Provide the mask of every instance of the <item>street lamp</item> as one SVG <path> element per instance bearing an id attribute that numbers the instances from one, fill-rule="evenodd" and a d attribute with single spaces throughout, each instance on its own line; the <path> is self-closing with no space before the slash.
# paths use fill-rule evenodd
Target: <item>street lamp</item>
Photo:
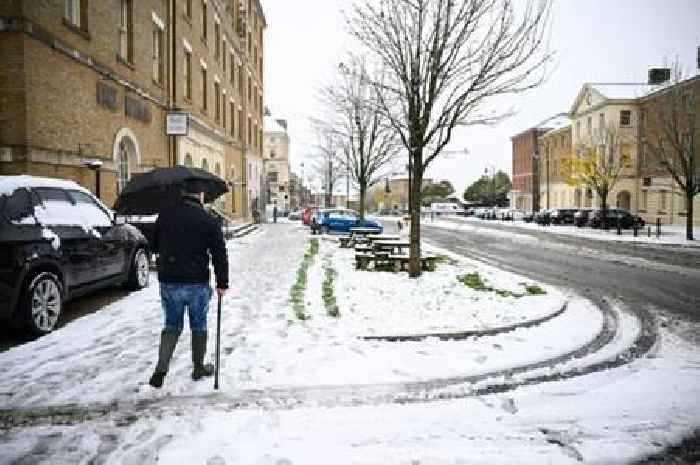
<path id="1" fill-rule="evenodd" d="M 95 194 L 98 199 L 100 199 L 100 191 L 101 193 L 100 186 L 101 185 L 100 178 L 100 169 L 103 164 L 103 162 L 99 160 L 88 160 L 83 163 L 87 168 L 95 172 Z"/>

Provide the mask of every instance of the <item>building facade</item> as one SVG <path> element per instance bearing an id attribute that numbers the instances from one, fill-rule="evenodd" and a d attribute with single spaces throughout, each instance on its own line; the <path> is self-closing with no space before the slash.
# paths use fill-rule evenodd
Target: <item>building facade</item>
<path id="1" fill-rule="evenodd" d="M 30 174 L 73 179 L 96 193 L 110 206 L 131 175 L 158 167 L 180 164 L 201 167 L 226 179 L 234 189 L 217 204 L 224 213 L 236 217 L 250 217 L 246 157 L 262 156 L 263 42 L 265 19 L 259 0 L 176 0 L 172 2 L 123 0 L 100 2 L 85 0 L 56 0 L 32 3 L 14 0 L 0 4 L 0 146 L 0 174 Z M 187 112 L 189 124 L 187 136 L 166 136 L 166 114 L 171 111 Z M 85 166 L 93 161 L 101 162 L 99 190 L 96 184 L 96 173 Z"/>
<path id="2" fill-rule="evenodd" d="M 585 83 L 573 103 L 569 114 L 572 128 L 572 152 L 576 155 L 587 149 L 604 145 L 604 135 L 606 131 L 612 131 L 617 139 L 617 146 L 614 150 L 615 163 L 619 163 L 619 156 L 628 159 L 627 166 L 622 169 L 618 180 L 608 196 L 607 205 L 625 209 L 635 214 L 639 212 L 639 152 L 638 148 L 639 126 L 639 99 L 652 88 L 648 84 L 625 83 Z M 581 199 L 578 204 L 574 202 L 573 206 L 584 207 L 593 207 L 600 206 L 600 200 L 596 192 L 584 187 Z M 571 187 L 564 195 L 576 199 L 577 190 L 582 188 Z"/>
<path id="3" fill-rule="evenodd" d="M 700 74 L 693 77 L 672 85 L 663 87 L 649 93 L 640 99 L 640 129 L 639 144 L 640 155 L 639 166 L 639 214 L 649 223 L 654 223 L 659 219 L 664 224 L 685 225 L 689 205 L 683 190 L 670 174 L 653 151 L 648 148 L 647 143 L 658 145 L 661 139 L 666 145 L 670 144 L 663 130 L 670 118 L 668 110 L 671 99 L 675 99 L 675 106 L 680 110 L 677 128 L 688 135 L 690 129 L 687 125 L 687 110 L 681 110 L 684 98 L 688 109 L 695 112 L 695 162 L 696 178 L 700 183 L 700 156 L 697 145 L 700 140 Z M 693 221 L 694 226 L 700 226 L 700 195 L 696 195 L 693 201 L 694 216 Z"/>
<path id="4" fill-rule="evenodd" d="M 549 130 L 540 137 L 539 141 L 540 149 L 539 177 L 540 183 L 540 206 L 545 209 L 563 207 L 582 206 L 582 189 L 578 188 L 573 189 L 567 184 L 564 167 L 567 159 L 572 156 L 572 149 L 571 126 L 568 118 L 562 118 L 562 125 Z"/>
<path id="5" fill-rule="evenodd" d="M 269 115 L 264 118 L 263 154 L 265 181 L 265 186 L 268 202 L 285 211 L 292 209 L 293 197 L 291 191 L 291 173 L 289 159 L 289 151 L 290 141 L 288 133 L 287 121 L 283 119 L 276 119 Z"/>

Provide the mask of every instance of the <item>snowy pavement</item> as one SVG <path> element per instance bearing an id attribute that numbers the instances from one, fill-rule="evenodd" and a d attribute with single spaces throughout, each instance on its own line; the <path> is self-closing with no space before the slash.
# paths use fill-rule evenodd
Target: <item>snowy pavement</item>
<path id="1" fill-rule="evenodd" d="M 157 285 L 132 294 L 41 339 L 0 353 L 0 426 L 1 463 L 174 463 L 304 465 L 326 464 L 617 463 L 654 452 L 700 426 L 700 353 L 697 348 L 658 327 L 651 317 L 618 301 L 599 308 L 579 296 L 540 284 L 547 294 L 518 296 L 532 281 L 444 251 L 438 270 L 411 281 L 406 274 L 355 270 L 352 250 L 338 248 L 335 238 L 323 236 L 310 266 L 303 301 L 310 320 L 298 321 L 289 301 L 298 266 L 309 247 L 308 229 L 293 224 L 264 225 L 255 234 L 228 243 L 232 289 L 225 299 L 222 323 L 221 391 L 213 392 L 210 382 L 190 381 L 189 332 L 183 332 L 163 389 L 155 391 L 146 384 L 154 364 L 162 316 Z M 322 295 L 331 268 L 335 274 L 332 286 L 340 316 L 328 316 Z M 431 336 L 401 343 L 380 338 L 404 334 L 458 334 L 467 331 L 471 335 L 447 340 Z M 469 289 L 456 277 L 476 272 L 498 292 Z M 215 328 L 215 311 L 209 312 L 210 330 Z"/>

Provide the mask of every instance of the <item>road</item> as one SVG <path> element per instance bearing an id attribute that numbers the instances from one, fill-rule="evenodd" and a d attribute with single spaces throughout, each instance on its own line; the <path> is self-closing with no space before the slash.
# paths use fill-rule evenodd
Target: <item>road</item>
<path id="1" fill-rule="evenodd" d="M 523 229 L 488 221 L 476 221 L 466 223 L 466 230 L 457 230 L 431 226 L 429 220 L 422 224 L 422 238 L 426 242 L 449 250 L 543 282 L 568 288 L 595 301 L 602 298 L 619 300 L 631 307 L 637 306 L 669 313 L 674 317 L 693 322 L 700 322 L 700 249 L 594 240 L 542 231 Z M 389 230 L 395 229 L 394 224 L 387 224 Z"/>

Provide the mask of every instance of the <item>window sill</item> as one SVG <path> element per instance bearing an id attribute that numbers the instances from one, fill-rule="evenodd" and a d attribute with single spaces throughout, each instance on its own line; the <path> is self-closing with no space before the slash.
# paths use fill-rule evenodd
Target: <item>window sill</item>
<path id="1" fill-rule="evenodd" d="M 685 217 L 687 216 L 687 212 L 678 212 L 678 214 L 677 215 L 681 217 Z"/>
<path id="2" fill-rule="evenodd" d="M 85 30 L 77 26 L 68 20 L 64 17 L 63 20 L 63 25 L 74 33 L 82 37 L 87 40 L 91 40 L 91 37 L 89 33 Z"/>
<path id="3" fill-rule="evenodd" d="M 116 55 L 117 62 L 127 67 L 133 71 L 135 71 L 135 69 L 134 64 L 130 62 L 120 54 Z"/>
<path id="4" fill-rule="evenodd" d="M 152 81 L 153 85 L 161 89 L 163 89 L 163 83 L 162 81 L 160 82 L 156 80 L 152 79 Z"/>
<path id="5" fill-rule="evenodd" d="M 647 210 L 645 209 L 639 209 L 638 212 L 641 213 L 647 213 Z"/>
<path id="6" fill-rule="evenodd" d="M 666 215 L 669 214 L 665 211 L 657 211 L 657 215 Z"/>

